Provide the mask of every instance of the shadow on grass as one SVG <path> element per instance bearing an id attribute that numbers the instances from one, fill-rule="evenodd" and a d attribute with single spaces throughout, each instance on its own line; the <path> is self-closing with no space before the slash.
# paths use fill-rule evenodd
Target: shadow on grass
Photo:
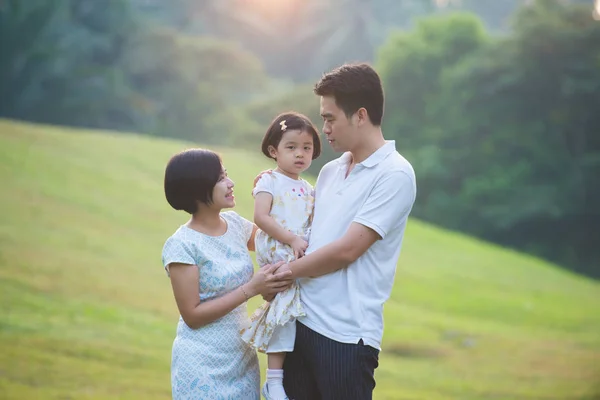
<path id="1" fill-rule="evenodd" d="M 448 354 L 444 349 L 435 347 L 418 345 L 406 343 L 396 343 L 385 347 L 385 352 L 386 354 L 401 358 L 426 359 L 437 359 L 446 357 Z"/>

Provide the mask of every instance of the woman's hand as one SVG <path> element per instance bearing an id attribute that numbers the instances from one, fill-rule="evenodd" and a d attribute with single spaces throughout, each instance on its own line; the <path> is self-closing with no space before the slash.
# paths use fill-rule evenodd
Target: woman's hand
<path id="1" fill-rule="evenodd" d="M 295 235 L 297 236 L 288 244 L 292 247 L 294 254 L 295 258 L 297 259 L 303 256 L 308 246 L 308 242 L 299 236 Z"/>
<path id="2" fill-rule="evenodd" d="M 265 265 L 257 271 L 256 271 L 251 279 L 247 284 L 247 292 L 250 297 L 260 294 L 264 297 L 263 298 L 272 296 L 290 287 L 293 281 L 291 277 L 291 271 L 278 273 L 276 277 L 275 273 L 278 268 L 282 266 L 285 263 L 282 261 L 278 263 Z"/>

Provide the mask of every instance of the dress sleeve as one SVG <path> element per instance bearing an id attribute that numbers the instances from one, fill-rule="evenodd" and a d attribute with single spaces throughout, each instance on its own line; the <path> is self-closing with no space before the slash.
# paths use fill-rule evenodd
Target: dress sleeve
<path id="1" fill-rule="evenodd" d="M 238 219 L 241 226 L 241 229 L 245 243 L 246 243 L 250 240 L 252 233 L 254 229 L 254 223 L 250 221 L 236 213 L 236 215 Z"/>
<path id="2" fill-rule="evenodd" d="M 235 233 L 237 237 L 242 239 L 243 243 L 247 244 L 251 237 L 252 233 L 254 229 L 254 224 L 234 211 L 227 211 L 222 214 L 231 225 L 231 229 L 235 229 Z"/>
<path id="3" fill-rule="evenodd" d="M 265 192 L 270 194 L 274 197 L 274 181 L 275 179 L 271 173 L 264 173 L 258 181 L 255 187 L 252 192 L 253 196 L 261 192 Z"/>
<path id="4" fill-rule="evenodd" d="M 168 277 L 169 275 L 169 265 L 172 263 L 178 263 L 196 265 L 192 250 L 189 245 L 180 239 L 175 237 L 171 237 L 165 242 L 162 253 L 162 262 Z"/>

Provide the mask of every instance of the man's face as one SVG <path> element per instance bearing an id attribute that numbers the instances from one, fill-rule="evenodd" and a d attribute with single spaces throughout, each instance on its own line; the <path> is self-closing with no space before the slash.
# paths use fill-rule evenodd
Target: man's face
<path id="1" fill-rule="evenodd" d="M 329 143 L 334 151 L 339 152 L 348 151 L 354 147 L 357 136 L 357 132 L 356 125 L 353 120 L 355 116 L 348 118 L 342 109 L 338 107 L 333 96 L 321 96 L 320 101 L 320 113 L 324 122 L 323 131 Z"/>

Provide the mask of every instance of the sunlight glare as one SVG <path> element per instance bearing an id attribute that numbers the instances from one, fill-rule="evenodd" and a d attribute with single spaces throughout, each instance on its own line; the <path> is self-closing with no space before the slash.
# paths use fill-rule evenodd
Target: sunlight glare
<path id="1" fill-rule="evenodd" d="M 246 4 L 256 12 L 263 15 L 268 18 L 276 18 L 284 15 L 288 15 L 298 4 L 298 0 L 245 0 Z"/>
<path id="2" fill-rule="evenodd" d="M 452 5 L 461 5 L 461 0 L 434 0 L 435 5 L 440 8 L 444 8 L 448 7 Z"/>

